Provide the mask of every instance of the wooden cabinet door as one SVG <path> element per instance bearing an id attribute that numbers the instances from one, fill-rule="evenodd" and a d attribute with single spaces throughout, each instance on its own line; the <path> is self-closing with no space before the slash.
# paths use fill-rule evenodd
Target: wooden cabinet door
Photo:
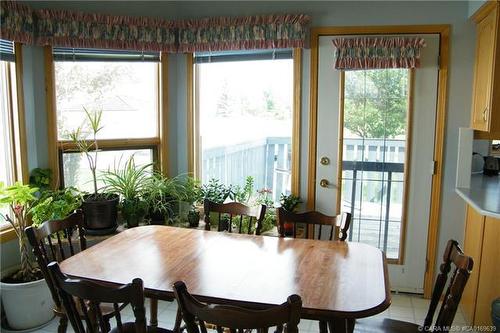
<path id="1" fill-rule="evenodd" d="M 492 106 L 491 104 L 494 67 L 495 43 L 495 33 L 497 10 L 493 10 L 481 21 L 477 24 L 477 36 L 476 55 L 473 102 L 472 119 L 472 127 L 477 130 L 485 131 L 489 131 L 489 121 L 491 117 L 491 112 Z"/>
<path id="2" fill-rule="evenodd" d="M 491 305 L 494 299 L 500 297 L 500 248 L 499 244 L 500 238 L 500 219 L 496 219 L 491 217 L 486 217 L 484 225 L 484 233 L 479 276 L 479 282 L 477 294 L 476 308 L 474 325 L 492 325 L 491 314 Z"/>
<path id="3" fill-rule="evenodd" d="M 464 290 L 461 301 L 461 305 L 462 311 L 468 324 L 471 325 L 474 323 L 474 316 L 476 309 L 476 300 L 479 278 L 479 269 L 481 262 L 481 258 L 484 223 L 484 216 L 475 211 L 471 206 L 467 206 L 465 234 L 464 249 L 463 248 L 465 254 L 472 257 L 474 261 L 474 267 Z"/>

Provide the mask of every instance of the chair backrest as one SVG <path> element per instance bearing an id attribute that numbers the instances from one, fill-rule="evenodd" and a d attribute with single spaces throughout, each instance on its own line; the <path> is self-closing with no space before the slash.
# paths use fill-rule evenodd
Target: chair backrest
<path id="1" fill-rule="evenodd" d="M 48 266 L 51 275 L 64 307 L 69 320 L 73 328 L 76 333 L 100 333 L 109 332 L 110 328 L 108 322 L 104 320 L 100 304 L 103 303 L 109 303 L 113 304 L 117 325 L 116 330 L 119 332 L 130 332 L 130 329 L 125 329 L 121 321 L 121 317 L 119 312 L 120 308 L 119 303 L 130 303 L 134 312 L 135 320 L 135 327 L 134 333 L 146 333 L 146 317 L 145 313 L 143 281 L 138 278 L 134 279 L 131 283 L 120 286 L 113 286 L 87 280 L 70 278 L 61 272 L 58 262 L 51 262 Z M 83 325 L 82 318 L 85 323 Z"/>
<path id="2" fill-rule="evenodd" d="M 233 202 L 220 204 L 208 200 L 204 200 L 205 228 L 206 230 L 210 230 L 211 224 L 215 222 L 211 220 L 210 212 L 218 213 L 217 228 L 218 231 L 225 231 L 232 232 L 236 230 L 238 233 L 256 234 L 260 236 L 263 221 L 265 216 L 266 208 L 265 204 L 252 207 L 247 206 L 241 203 Z M 239 216 L 236 220 L 236 229 L 232 229 L 233 221 L 233 217 Z M 224 215 L 229 215 L 229 220 L 225 226 Z M 255 223 L 255 229 L 253 226 Z"/>
<path id="3" fill-rule="evenodd" d="M 53 220 L 47 221 L 37 228 L 32 226 L 26 228 L 25 233 L 31 246 L 36 259 L 50 290 L 55 303 L 58 308 L 62 306 L 58 295 L 54 288 L 47 266 L 50 262 L 54 261 L 59 262 L 77 253 L 86 249 L 86 243 L 85 232 L 83 227 L 84 219 L 83 214 L 81 210 L 77 210 L 76 212 L 61 220 Z M 78 241 L 75 245 L 72 237 L 78 231 Z"/>
<path id="4" fill-rule="evenodd" d="M 256 329 L 260 332 L 267 332 L 269 327 L 286 325 L 285 332 L 292 333 L 298 332 L 298 325 L 300 318 L 302 303 L 300 296 L 296 295 L 289 296 L 286 302 L 278 306 L 263 310 L 251 310 L 233 306 L 225 305 L 204 304 L 195 299 L 187 290 L 186 285 L 181 281 L 177 281 L 173 287 L 175 296 L 182 314 L 188 333 L 192 333 L 207 332 L 205 324 L 209 323 L 216 326 L 218 333 L 228 328 L 232 332 L 243 332 L 244 329 Z"/>
<path id="5" fill-rule="evenodd" d="M 290 212 L 281 207 L 277 208 L 278 230 L 281 237 L 287 236 L 285 224 L 290 224 L 292 229 L 291 236 L 296 239 L 297 235 L 297 224 L 304 224 L 304 238 L 322 239 L 322 235 L 326 235 L 329 240 L 339 240 L 344 241 L 348 236 L 348 232 L 351 222 L 351 214 L 345 212 L 336 216 L 328 216 L 316 211 L 312 211 L 301 213 L 296 213 Z M 323 231 L 323 227 L 325 227 L 326 231 Z M 309 229 L 313 229 L 310 233 Z M 313 228 L 318 225 L 318 228 Z"/>
<path id="6" fill-rule="evenodd" d="M 473 259 L 463 253 L 456 240 L 449 240 L 446 247 L 443 258 L 443 262 L 440 266 L 440 272 L 437 277 L 427 315 L 424 322 L 424 330 L 434 330 L 440 332 L 448 331 L 453 322 L 463 291 L 473 267 Z M 452 263 L 454 268 L 448 283 L 448 287 L 444 295 L 443 301 L 436 320 L 432 328 L 432 322 L 436 309 L 440 301 L 447 282 L 449 273 L 452 268 Z"/>

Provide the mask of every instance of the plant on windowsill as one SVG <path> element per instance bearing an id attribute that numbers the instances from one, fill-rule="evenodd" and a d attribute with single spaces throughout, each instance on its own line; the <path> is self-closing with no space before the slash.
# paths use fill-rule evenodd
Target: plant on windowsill
<path id="1" fill-rule="evenodd" d="M 287 195 L 283 194 L 281 194 L 280 200 L 280 204 L 282 208 L 290 212 L 296 212 L 297 208 L 300 203 L 302 203 L 301 199 L 299 197 L 292 194 Z M 285 235 L 291 235 L 293 232 L 293 224 L 291 223 L 284 223 L 284 231 Z"/>
<path id="2" fill-rule="evenodd" d="M 8 323 L 11 329 L 22 330 L 38 327 L 47 322 L 53 317 L 53 301 L 49 290 L 41 272 L 29 252 L 27 239 L 24 230 L 29 223 L 34 205 L 37 201 L 35 194 L 39 189 L 18 182 L 11 186 L 7 187 L 0 181 L 0 206 L 8 206 L 12 214 L 0 214 L 0 218 L 10 223 L 18 239 L 20 258 L 20 266 L 10 269 L 2 270 L 2 279 L 0 285 L 3 308 L 6 314 Z"/>
<path id="3" fill-rule="evenodd" d="M 112 193 L 99 191 L 97 183 L 97 165 L 99 149 L 98 144 L 97 135 L 102 129 L 101 125 L 102 111 L 95 111 L 91 112 L 84 108 L 86 115 L 87 125 L 86 123 L 87 131 L 82 125 L 68 135 L 69 137 L 76 146 L 78 151 L 86 157 L 91 171 L 93 183 L 93 193 L 85 195 L 83 198 L 82 208 L 85 220 L 85 228 L 89 234 L 109 234 L 114 232 L 117 227 L 117 208 L 119 200 L 119 196 Z"/>
<path id="4" fill-rule="evenodd" d="M 122 216 L 125 220 L 128 228 L 136 227 L 142 222 L 148 210 L 148 202 L 143 198 L 146 191 L 147 184 L 151 177 L 153 164 L 151 163 L 140 166 L 136 166 L 133 154 L 125 163 L 122 169 L 120 161 L 113 171 L 109 170 L 104 173 L 103 178 L 106 190 L 120 195 L 121 199 L 120 205 Z"/>
<path id="5" fill-rule="evenodd" d="M 201 190 L 199 185 L 199 181 L 198 181 L 191 177 L 186 177 L 184 184 L 184 196 L 180 199 L 189 204 L 189 210 L 187 215 L 187 219 L 190 227 L 195 228 L 199 226 L 199 223 L 201 214 L 199 209 L 194 205 L 200 201 L 201 195 Z"/>
<path id="6" fill-rule="evenodd" d="M 79 191 L 73 187 L 69 187 L 61 190 L 46 190 L 41 193 L 39 198 L 33 206 L 31 210 L 32 221 L 32 225 L 38 227 L 44 222 L 50 220 L 63 219 L 82 206 L 82 197 Z"/>
<path id="7" fill-rule="evenodd" d="M 158 225 L 163 225 L 168 221 L 172 220 L 175 216 L 175 206 L 183 192 L 183 185 L 180 180 L 179 177 L 169 178 L 163 175 L 159 172 L 154 172 L 145 184 L 144 195 L 144 199 L 148 204 L 149 209 L 147 214 L 151 224 Z"/>

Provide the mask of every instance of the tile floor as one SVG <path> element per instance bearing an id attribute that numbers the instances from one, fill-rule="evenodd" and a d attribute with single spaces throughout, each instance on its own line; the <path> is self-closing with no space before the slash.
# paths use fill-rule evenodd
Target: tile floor
<path id="1" fill-rule="evenodd" d="M 419 296 L 406 294 L 392 294 L 392 305 L 385 311 L 377 316 L 413 322 L 418 324 L 423 323 L 424 318 L 429 305 L 429 301 Z M 175 321 L 177 306 L 175 302 L 170 303 L 159 301 L 158 317 L 159 327 L 172 328 Z M 299 325 L 300 332 L 313 333 L 318 333 L 318 323 L 308 320 L 302 320 Z M 34 332 L 39 333 L 57 332 L 58 320 L 54 318 L 48 325 Z M 460 309 L 456 314 L 454 324 L 458 326 L 463 326 L 467 324 Z M 133 321 L 133 315 L 129 307 L 122 312 L 122 321 Z M 67 332 L 70 333 L 73 332 L 70 326 Z"/>

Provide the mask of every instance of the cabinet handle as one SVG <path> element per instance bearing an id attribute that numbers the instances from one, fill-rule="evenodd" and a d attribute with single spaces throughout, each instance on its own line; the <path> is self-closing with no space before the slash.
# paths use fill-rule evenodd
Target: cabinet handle
<path id="1" fill-rule="evenodd" d="M 487 107 L 483 110 L 482 115 L 483 121 L 487 122 L 485 121 L 487 121 L 487 117 L 488 107 Z"/>

